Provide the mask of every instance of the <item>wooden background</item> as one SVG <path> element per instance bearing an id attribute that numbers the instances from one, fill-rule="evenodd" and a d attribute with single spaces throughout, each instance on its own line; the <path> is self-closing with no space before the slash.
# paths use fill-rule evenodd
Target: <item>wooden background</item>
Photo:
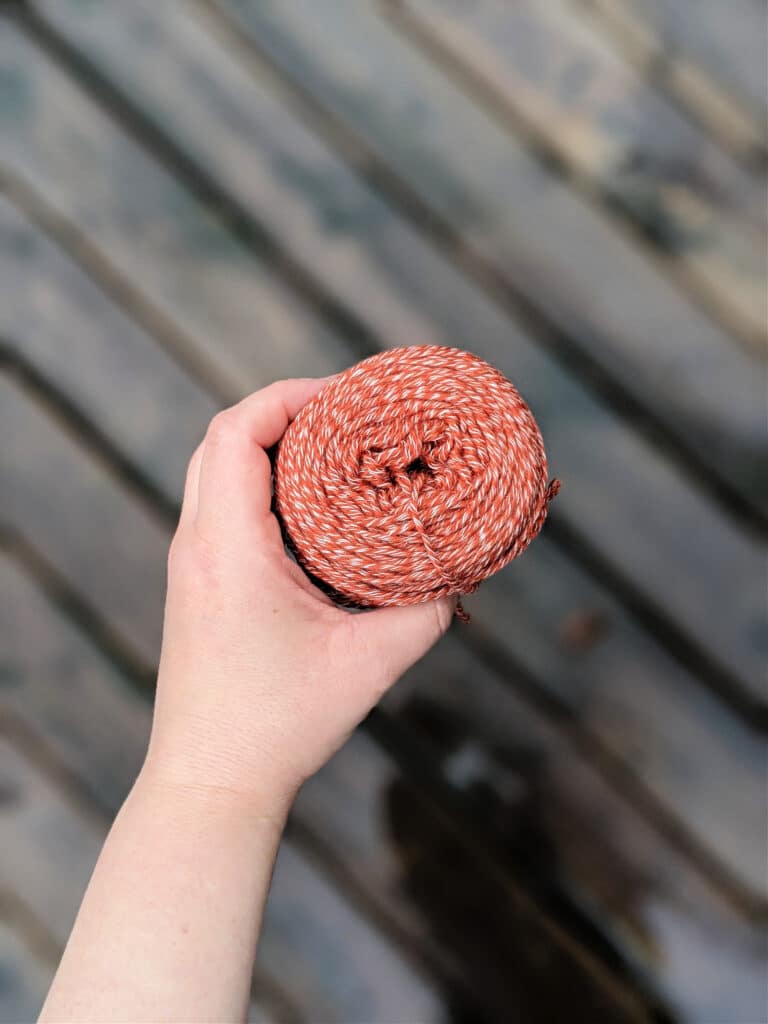
<path id="1" fill-rule="evenodd" d="M 251 1020 L 292 1024 L 504 1024 L 550 1022 L 766 1023 L 766 536 L 768 532 L 768 448 L 766 444 L 766 28 L 761 0 L 32 0 L 0 4 L 0 648 L 0 1021 L 31 1022 L 41 1003 L 101 841 L 143 758 L 159 639 L 166 553 L 188 457 L 216 409 L 280 376 L 331 373 L 382 347 L 429 341 L 464 346 L 495 363 L 516 382 L 538 416 L 563 493 L 539 542 L 469 601 L 473 623 L 456 627 L 300 794 L 279 861 L 253 985 Z"/>

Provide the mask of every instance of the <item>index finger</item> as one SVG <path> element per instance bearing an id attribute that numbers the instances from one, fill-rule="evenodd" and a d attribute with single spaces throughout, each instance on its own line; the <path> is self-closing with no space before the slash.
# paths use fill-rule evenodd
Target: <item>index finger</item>
<path id="1" fill-rule="evenodd" d="M 200 469 L 196 524 L 204 535 L 215 536 L 218 531 L 233 532 L 244 526 L 251 527 L 270 512 L 271 500 L 271 467 L 265 450 L 277 442 L 291 421 L 305 404 L 319 392 L 328 378 L 316 379 L 296 379 L 277 382 L 249 396 L 236 405 L 218 414 L 212 420 L 205 438 Z"/>

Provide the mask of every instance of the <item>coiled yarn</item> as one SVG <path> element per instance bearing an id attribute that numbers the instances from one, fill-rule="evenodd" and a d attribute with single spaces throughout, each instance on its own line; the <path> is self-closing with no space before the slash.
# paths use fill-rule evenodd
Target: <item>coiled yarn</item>
<path id="1" fill-rule="evenodd" d="M 467 594 L 525 550 L 540 531 L 560 482 L 547 483 L 547 464 L 542 439 L 533 415 L 514 386 L 495 368 L 467 351 L 437 346 L 413 346 L 386 351 L 365 360 L 330 379 L 315 398 L 299 412 L 280 441 L 275 466 L 275 504 L 290 546 L 304 569 L 344 603 L 360 606 L 408 605 L 443 596 Z"/>

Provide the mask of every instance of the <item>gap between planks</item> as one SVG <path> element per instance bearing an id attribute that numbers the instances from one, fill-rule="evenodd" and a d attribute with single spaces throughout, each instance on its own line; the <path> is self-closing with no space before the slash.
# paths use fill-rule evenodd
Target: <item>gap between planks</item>
<path id="1" fill-rule="evenodd" d="M 768 168 L 768 141 L 762 119 L 751 112 L 738 96 L 715 80 L 689 58 L 681 54 L 667 56 L 649 26 L 645 25 L 624 0 L 571 0 L 578 10 L 587 16 L 639 73 L 690 117 L 719 140 L 720 144 L 748 169 L 764 171 Z"/>

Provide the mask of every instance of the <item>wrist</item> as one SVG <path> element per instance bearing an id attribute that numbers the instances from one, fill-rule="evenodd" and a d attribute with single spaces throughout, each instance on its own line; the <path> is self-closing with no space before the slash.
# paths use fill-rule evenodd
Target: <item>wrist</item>
<path id="1" fill-rule="evenodd" d="M 140 799 L 161 803 L 175 814 L 214 817 L 233 817 L 282 832 L 284 828 L 298 788 L 265 773 L 253 778 L 246 778 L 240 770 L 217 764 L 215 771 L 201 760 L 187 754 L 175 755 L 165 750 L 161 753 L 151 746 L 133 789 Z"/>

